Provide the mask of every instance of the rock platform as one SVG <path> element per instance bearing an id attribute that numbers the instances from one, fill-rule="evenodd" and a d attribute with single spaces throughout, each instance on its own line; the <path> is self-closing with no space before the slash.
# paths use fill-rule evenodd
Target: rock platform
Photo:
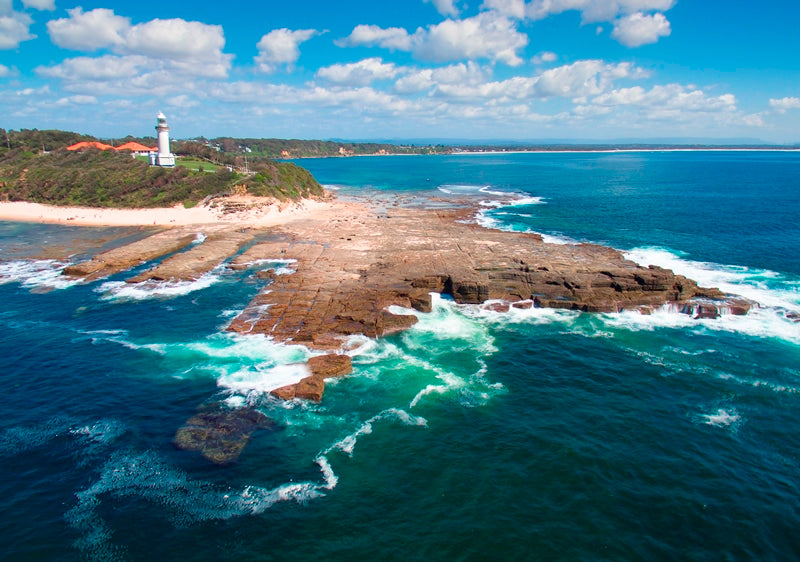
<path id="1" fill-rule="evenodd" d="M 276 259 L 293 260 L 294 274 L 274 276 L 272 283 L 230 324 L 231 331 L 268 334 L 277 341 L 301 344 L 317 349 L 338 349 L 346 337 L 357 333 L 377 338 L 409 328 L 417 321 L 413 315 L 393 314 L 386 309 L 394 304 L 424 312 L 431 311 L 431 291 L 451 295 L 457 303 L 480 304 L 490 301 L 494 310 L 534 306 L 597 312 L 649 309 L 668 303 L 687 304 L 703 298 L 703 312 L 710 315 L 715 303 L 724 304 L 727 296 L 716 289 L 699 287 L 695 282 L 666 269 L 639 266 L 612 248 L 589 244 L 567 245 L 545 243 L 539 235 L 490 230 L 473 223 L 470 210 L 428 210 L 396 208 L 385 214 L 364 212 L 327 221 L 308 220 L 275 229 L 276 239 L 254 245 L 233 260 L 231 267 L 260 260 Z"/>
<path id="2" fill-rule="evenodd" d="M 281 260 L 295 271 L 289 275 L 263 269 L 255 274 L 272 280 L 230 324 L 229 331 L 266 334 L 278 342 L 302 345 L 329 353 L 313 357 L 307 364 L 309 375 L 295 384 L 271 391 L 278 399 L 322 400 L 326 378 L 344 376 L 352 370 L 350 358 L 340 353 L 347 337 L 357 334 L 378 338 L 410 328 L 417 322 L 416 315 L 391 313 L 392 304 L 428 313 L 432 307 L 431 293 L 449 294 L 457 303 L 481 305 L 502 313 L 514 308 L 545 307 L 609 313 L 638 309 L 644 315 L 669 302 L 677 310 L 699 318 L 714 318 L 722 312 L 745 315 L 754 303 L 699 286 L 693 281 L 663 268 L 639 266 L 612 248 L 588 244 L 567 245 L 546 243 L 536 234 L 494 231 L 475 224 L 470 208 L 439 210 L 347 204 L 261 231 L 244 225 L 209 225 L 175 228 L 97 255 L 91 260 L 66 267 L 64 274 L 92 279 L 117 273 L 169 254 L 161 263 L 127 281 L 192 281 L 225 262 L 231 269 L 245 269 L 265 262 Z M 175 442 L 179 448 L 198 451 L 213 462 L 224 464 L 237 459 L 253 432 L 271 425 L 257 410 L 232 411 L 218 407 L 202 409 L 177 432 Z M 189 248 L 200 232 L 206 239 Z"/>

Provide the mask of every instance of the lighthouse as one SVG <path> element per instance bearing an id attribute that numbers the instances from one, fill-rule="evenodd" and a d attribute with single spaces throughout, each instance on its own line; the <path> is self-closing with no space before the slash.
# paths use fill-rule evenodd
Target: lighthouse
<path id="1" fill-rule="evenodd" d="M 166 117 L 162 112 L 158 112 L 156 130 L 158 134 L 158 152 L 153 159 L 151 155 L 151 164 L 166 167 L 175 167 L 175 156 L 170 152 L 169 133 L 169 127 L 167 123 Z"/>

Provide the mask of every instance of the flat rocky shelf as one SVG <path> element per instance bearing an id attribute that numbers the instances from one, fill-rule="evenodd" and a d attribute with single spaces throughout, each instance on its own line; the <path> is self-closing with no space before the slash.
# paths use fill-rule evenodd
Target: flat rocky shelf
<path id="1" fill-rule="evenodd" d="M 396 207 L 389 211 L 368 205 L 334 204 L 323 212 L 260 231 L 242 226 L 183 227 L 164 231 L 134 243 L 97 255 L 92 260 L 68 267 L 64 274 L 94 278 L 122 271 L 167 254 L 173 254 L 154 267 L 128 280 L 191 281 L 229 260 L 227 266 L 238 270 L 263 261 L 285 260 L 295 273 L 281 275 L 259 272 L 273 280 L 228 327 L 234 332 L 266 334 L 279 342 L 301 344 L 317 350 L 338 351 L 347 337 L 356 334 L 379 337 L 405 330 L 417 322 L 414 315 L 391 313 L 392 305 L 430 312 L 432 292 L 451 295 L 457 303 L 484 304 L 500 312 L 515 308 L 546 307 L 592 312 L 649 311 L 668 302 L 695 316 L 714 317 L 724 308 L 735 314 L 746 314 L 752 303 L 728 297 L 717 289 L 700 287 L 693 281 L 663 268 L 639 266 L 612 248 L 588 244 L 565 245 L 545 243 L 537 234 L 504 232 L 484 228 L 474 223 L 471 209 L 432 210 Z M 322 395 L 284 389 L 279 395 L 285 397 Z M 201 231 L 205 240 L 186 249 Z"/>
<path id="2" fill-rule="evenodd" d="M 724 306 L 736 313 L 746 313 L 750 303 L 728 300 L 718 289 L 698 287 L 697 283 L 663 268 L 639 266 L 612 248 L 588 244 L 566 245 L 544 243 L 539 235 L 491 230 L 472 223 L 470 210 L 431 211 L 397 208 L 386 214 L 364 212 L 323 221 L 307 220 L 274 229 L 275 240 L 254 245 L 233 260 L 232 267 L 267 259 L 291 260 L 296 271 L 290 275 L 280 275 L 230 324 L 231 331 L 268 334 L 278 341 L 297 343 L 320 349 L 338 349 L 344 337 L 358 333 L 376 338 L 408 328 L 416 322 L 415 316 L 393 314 L 387 309 L 394 304 L 426 312 L 431 310 L 431 292 L 450 294 L 457 303 L 480 304 L 488 302 L 497 311 L 535 306 L 595 312 L 614 312 L 637 309 L 645 313 L 666 303 L 677 303 L 681 308 L 711 316 Z"/>
<path id="3" fill-rule="evenodd" d="M 426 210 L 396 207 L 389 210 L 367 205 L 333 203 L 320 213 L 267 229 L 248 228 L 246 224 L 184 227 L 164 231 L 66 268 L 64 274 L 94 279 L 134 268 L 159 257 L 168 256 L 159 264 L 127 281 L 192 281 L 224 263 L 231 269 L 245 269 L 262 263 L 257 275 L 271 277 L 271 282 L 228 326 L 232 332 L 266 334 L 278 342 L 303 345 L 327 353 L 313 357 L 304 368 L 308 375 L 297 383 L 271 391 L 279 399 L 322 400 L 326 379 L 351 373 L 351 359 L 342 353 L 346 338 L 356 333 L 379 338 L 414 326 L 417 316 L 390 312 L 393 305 L 429 312 L 432 306 L 431 292 L 451 295 L 455 302 L 487 306 L 501 313 L 514 308 L 548 307 L 593 312 L 617 312 L 636 309 L 645 314 L 669 302 L 681 311 L 700 317 L 716 317 L 723 308 L 734 314 L 746 314 L 752 303 L 709 288 L 701 288 L 693 281 L 663 268 L 639 266 L 612 248 L 588 244 L 566 245 L 544 243 L 540 235 L 489 230 L 474 223 L 471 210 Z M 203 408 L 176 433 L 175 442 L 179 448 L 197 451 L 212 462 L 223 464 L 236 460 L 254 431 L 272 427 L 262 414 L 252 409 L 234 410 L 218 405 Z M 262 267 L 272 260 L 294 270 L 280 275 Z"/>

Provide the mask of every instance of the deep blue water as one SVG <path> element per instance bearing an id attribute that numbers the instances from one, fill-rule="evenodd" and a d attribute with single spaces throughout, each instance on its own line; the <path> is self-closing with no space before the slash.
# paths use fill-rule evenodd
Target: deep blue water
<path id="1" fill-rule="evenodd" d="M 195 284 L 124 286 L 124 275 L 87 284 L 65 284 L 58 274 L 63 264 L 35 258 L 75 240 L 83 255 L 108 245 L 112 232 L 0 222 L 0 380 L 3 404 L 0 431 L 0 559 L 259 560 L 309 559 L 358 560 L 479 560 L 494 559 L 641 560 L 797 559 L 800 555 L 800 421 L 800 325 L 792 317 L 800 312 L 800 153 L 658 153 L 477 155 L 306 160 L 299 162 L 343 197 L 384 198 L 387 204 L 436 206 L 455 199 L 479 206 L 481 223 L 496 228 L 537 231 L 557 242 L 590 241 L 616 246 L 638 262 L 662 265 L 763 304 L 747 316 L 700 321 L 665 309 L 652 315 L 595 315 L 543 309 L 502 314 L 442 300 L 411 331 L 377 341 L 355 339 L 354 374 L 329 385 L 322 405 L 273 402 L 264 392 L 308 352 L 223 332 L 226 325 L 264 285 L 254 274 L 267 263 L 239 273 L 220 269 Z M 258 433 L 237 463 L 221 468 L 171 445 L 176 430 L 200 405 L 219 401 L 232 408 L 253 404 L 278 423 L 276 430 Z"/>

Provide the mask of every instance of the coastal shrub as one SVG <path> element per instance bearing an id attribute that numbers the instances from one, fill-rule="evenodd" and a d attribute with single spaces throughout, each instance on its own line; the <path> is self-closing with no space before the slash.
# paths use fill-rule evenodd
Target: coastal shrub
<path id="1" fill-rule="evenodd" d="M 90 150 L 79 152 L 70 152 L 63 149 L 44 154 L 13 147 L 0 156 L 0 198 L 15 201 L 29 201 L 55 205 L 77 205 L 95 207 L 125 207 L 129 208 L 168 207 L 179 203 L 190 206 L 209 196 L 230 194 L 234 185 L 245 181 L 250 194 L 276 197 L 280 199 L 306 197 L 322 195 L 323 189 L 306 170 L 287 163 L 259 162 L 257 167 L 262 171 L 250 176 L 243 176 L 224 167 L 219 168 L 214 172 L 197 171 L 184 167 L 167 168 L 153 167 L 128 155 L 110 151 Z"/>

